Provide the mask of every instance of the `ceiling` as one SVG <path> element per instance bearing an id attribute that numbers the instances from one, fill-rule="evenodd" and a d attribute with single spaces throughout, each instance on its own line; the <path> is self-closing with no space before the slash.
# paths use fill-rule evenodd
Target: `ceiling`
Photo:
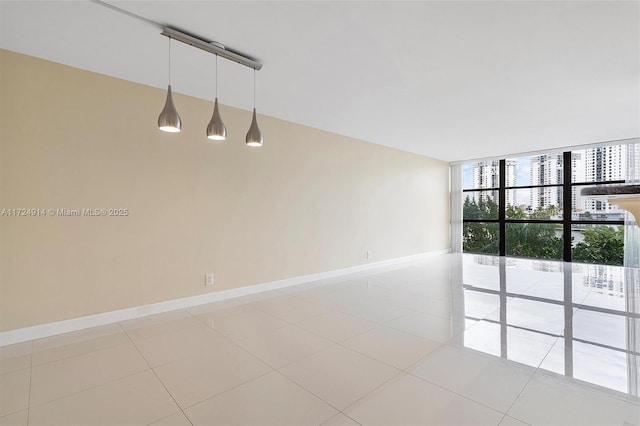
<path id="1" fill-rule="evenodd" d="M 176 1 L 108 1 L 108 3 L 161 24 L 181 29 L 207 40 L 214 40 L 265 63 L 257 78 L 257 108 L 260 113 L 380 144 L 449 161 L 495 156 L 640 136 L 640 3 L 636 1 L 422 1 L 402 2 L 318 1 L 314 2 Z M 0 47 L 163 89 L 168 81 L 168 40 L 157 27 L 90 1 L 0 1 Z M 174 91 L 206 99 L 213 99 L 215 56 L 180 43 L 172 42 L 171 80 Z M 252 70 L 222 59 L 219 63 L 219 102 L 246 109 L 252 108 Z"/>

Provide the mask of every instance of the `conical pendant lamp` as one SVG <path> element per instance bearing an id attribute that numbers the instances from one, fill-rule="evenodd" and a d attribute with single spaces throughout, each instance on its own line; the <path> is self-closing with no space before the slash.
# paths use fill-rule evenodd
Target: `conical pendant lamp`
<path id="1" fill-rule="evenodd" d="M 174 133 L 176 132 L 180 132 L 181 128 L 181 120 L 173 102 L 171 87 L 171 85 L 168 85 L 166 102 L 164 107 L 158 119 L 158 126 L 161 131 Z"/>
<path id="2" fill-rule="evenodd" d="M 250 127 L 246 136 L 246 142 L 247 146 L 255 147 L 259 147 L 263 145 L 263 137 L 261 132 L 258 126 L 257 121 L 255 103 L 255 94 L 256 90 L 255 79 L 255 68 L 254 71 L 254 104 L 252 120 Z"/>
<path id="3" fill-rule="evenodd" d="M 169 83 L 167 91 L 167 96 L 165 105 L 158 118 L 158 126 L 161 131 L 174 133 L 176 132 L 180 132 L 181 128 L 181 120 L 173 101 L 171 87 L 171 78 L 170 74 L 171 66 L 171 57 L 170 55 L 171 39 L 169 36 Z"/>
<path id="4" fill-rule="evenodd" d="M 207 138 L 214 140 L 225 140 L 227 132 L 226 128 L 221 118 L 219 111 L 218 104 L 217 89 L 218 71 L 217 69 L 218 55 L 216 55 L 216 80 L 215 84 L 216 90 L 216 95 L 215 97 L 213 114 L 207 128 Z"/>

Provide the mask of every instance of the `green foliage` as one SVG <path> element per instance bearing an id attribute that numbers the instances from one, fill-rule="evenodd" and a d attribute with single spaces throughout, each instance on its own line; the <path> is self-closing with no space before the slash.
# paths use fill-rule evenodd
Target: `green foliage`
<path id="1" fill-rule="evenodd" d="M 604 264 L 615 265 L 622 265 L 624 256 L 624 227 L 618 227 L 618 230 L 608 226 L 599 226 L 585 230 L 584 235 L 584 240 L 576 245 L 573 250 L 572 259 L 579 262 Z"/>
<path id="2" fill-rule="evenodd" d="M 559 216 L 562 211 L 560 206 L 551 205 L 546 207 L 538 207 L 530 216 L 531 219 L 543 220 L 547 220 L 554 216 Z"/>
<path id="3" fill-rule="evenodd" d="M 558 225 L 552 224 L 530 223 L 515 223 L 513 224 L 507 224 L 506 241 L 506 245 L 507 255 L 535 258 L 552 259 L 562 259 L 563 255 L 563 240 L 556 235 L 556 229 Z M 518 206 L 508 206 L 506 214 L 509 219 L 529 219 L 544 220 L 560 214 L 561 210 L 558 206 L 550 206 L 536 209 L 531 215 L 527 215 L 523 208 Z"/>
<path id="4" fill-rule="evenodd" d="M 556 236 L 554 224 L 519 223 L 517 224 L 507 224 L 506 241 L 507 254 L 514 256 L 551 259 L 562 259 L 563 247 L 562 239 Z M 480 253 L 499 254 L 499 225 L 495 223 L 472 223 L 466 222 L 463 229 L 463 247 L 464 251 Z M 481 201 L 476 202 L 468 197 L 465 200 L 463 214 L 465 218 L 484 219 L 496 219 L 498 215 L 498 205 L 492 200 Z M 506 216 L 511 219 L 524 219 L 528 217 L 522 207 L 516 206 L 508 206 Z M 535 218 L 539 219 L 557 213 L 557 207 L 552 207 L 545 209 L 539 209 Z"/>
<path id="5" fill-rule="evenodd" d="M 499 225 L 496 223 L 465 223 L 463 229 L 463 249 L 465 252 L 469 252 L 489 254 L 499 254 Z"/>
<path id="6" fill-rule="evenodd" d="M 523 257 L 550 259 L 562 259 L 563 255 L 563 242 L 562 238 L 556 236 L 555 229 L 557 225 L 551 224 L 525 223 L 517 223 L 513 224 L 507 224 L 506 237 L 506 245 L 507 255 Z"/>
<path id="7" fill-rule="evenodd" d="M 512 256 L 546 259 L 563 259 L 563 238 L 556 236 L 556 230 L 559 225 L 546 223 L 507 223 L 506 228 L 506 254 Z M 600 226 L 587 229 L 584 233 L 584 241 L 579 243 L 573 248 L 572 257 L 574 261 L 580 262 L 618 265 L 622 265 L 624 253 L 624 236 L 622 226 L 617 229 L 607 226 Z M 466 222 L 463 228 L 463 250 L 467 252 L 494 254 L 499 254 L 499 224 L 486 222 Z M 491 199 L 481 199 L 477 201 L 466 197 L 463 208 L 463 218 L 468 219 L 498 219 L 498 204 Z M 510 219 L 533 219 L 544 220 L 561 213 L 559 206 L 550 206 L 546 208 L 539 208 L 529 216 L 520 206 L 508 206 L 506 210 L 506 217 Z"/>
<path id="8" fill-rule="evenodd" d="M 499 225 L 496 223 L 480 223 L 465 223 L 463 227 L 463 250 L 469 252 L 492 254 L 499 254 Z M 467 196 L 463 206 L 463 217 L 466 219 L 498 219 L 498 206 L 496 202 L 491 199 L 482 198 L 477 202 Z"/>
<path id="9" fill-rule="evenodd" d="M 506 218 L 511 219 L 525 219 L 528 217 L 527 216 L 523 208 L 519 206 L 508 206 L 506 210 Z"/>
<path id="10" fill-rule="evenodd" d="M 463 210 L 463 217 L 466 219 L 498 219 L 498 206 L 496 202 L 490 198 L 483 197 L 477 203 L 475 199 L 471 199 L 467 196 L 464 203 Z"/>

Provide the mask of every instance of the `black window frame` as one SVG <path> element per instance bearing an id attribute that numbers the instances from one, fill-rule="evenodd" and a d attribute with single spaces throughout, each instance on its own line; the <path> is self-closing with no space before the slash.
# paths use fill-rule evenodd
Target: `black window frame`
<path id="1" fill-rule="evenodd" d="M 479 219 L 468 219 L 463 217 L 463 226 L 467 223 L 497 223 L 499 227 L 499 256 L 506 256 L 506 225 L 512 223 L 562 224 L 563 250 L 563 259 L 554 259 L 572 263 L 572 250 L 571 233 L 572 225 L 607 225 L 611 226 L 624 225 L 624 220 L 572 220 L 572 197 L 574 187 L 616 184 L 625 183 L 625 180 L 616 180 L 585 182 L 572 182 L 572 173 L 573 169 L 572 158 L 572 151 L 565 151 L 562 153 L 563 159 L 563 183 L 555 184 L 516 186 L 506 186 L 506 159 L 499 159 L 499 187 L 463 189 L 463 196 L 469 193 L 485 191 L 494 191 L 498 193 L 498 219 L 485 218 Z M 562 188 L 563 196 L 563 220 L 553 219 L 506 219 L 506 190 L 545 188 L 554 187 Z M 480 254 L 493 254 L 467 251 L 462 252 Z M 509 255 L 515 257 L 522 257 L 518 256 Z"/>

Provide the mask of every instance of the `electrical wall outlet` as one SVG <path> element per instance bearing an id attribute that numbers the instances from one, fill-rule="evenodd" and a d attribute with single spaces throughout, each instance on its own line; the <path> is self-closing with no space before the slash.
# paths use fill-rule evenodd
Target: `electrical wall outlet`
<path id="1" fill-rule="evenodd" d="M 367 250 L 366 253 L 366 258 L 369 259 L 372 257 L 372 252 L 371 250 Z"/>
<path id="2" fill-rule="evenodd" d="M 205 286 L 213 286 L 214 282 L 214 274 L 212 273 L 206 273 L 205 276 Z"/>

